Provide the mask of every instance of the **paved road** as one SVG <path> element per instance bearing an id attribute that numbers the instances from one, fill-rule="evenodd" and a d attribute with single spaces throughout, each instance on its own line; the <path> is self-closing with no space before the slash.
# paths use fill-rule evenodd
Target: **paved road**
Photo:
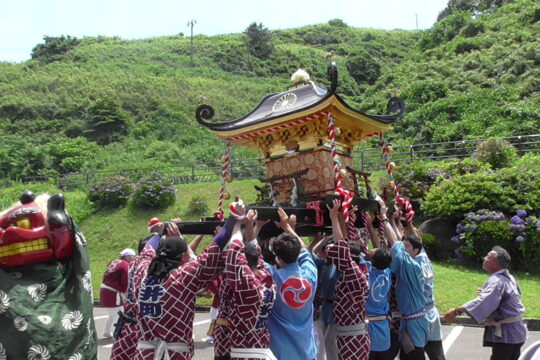
<path id="1" fill-rule="evenodd" d="M 483 328 L 479 327 L 447 326 L 443 326 L 443 343 L 447 360 L 478 360 L 489 359 L 491 349 L 481 347 L 482 341 Z M 206 333 L 210 321 L 208 313 L 196 313 L 194 323 L 195 347 L 195 355 L 194 360 L 213 360 L 213 346 L 205 343 L 201 340 L 206 337 Z M 102 308 L 96 307 L 94 311 L 98 336 L 99 354 L 99 360 L 108 360 L 112 346 L 112 340 L 103 338 L 102 335 L 106 317 L 106 313 Z M 532 331 L 527 341 L 522 349 L 525 349 L 528 345 L 540 340 L 540 331 Z"/>

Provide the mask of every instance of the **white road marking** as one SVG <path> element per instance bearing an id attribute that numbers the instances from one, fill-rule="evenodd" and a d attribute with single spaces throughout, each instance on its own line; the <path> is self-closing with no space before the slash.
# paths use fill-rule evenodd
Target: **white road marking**
<path id="1" fill-rule="evenodd" d="M 443 343 L 443 349 L 445 356 L 447 352 L 458 337 L 463 330 L 465 326 L 455 326 L 444 340 Z"/>
<path id="2" fill-rule="evenodd" d="M 94 321 L 95 320 L 103 319 L 108 317 L 108 315 L 103 315 L 105 316 L 100 316 L 94 317 Z"/>

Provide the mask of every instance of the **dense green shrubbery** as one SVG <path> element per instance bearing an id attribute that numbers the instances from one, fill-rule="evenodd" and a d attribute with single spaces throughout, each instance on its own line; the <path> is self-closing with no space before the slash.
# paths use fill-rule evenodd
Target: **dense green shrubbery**
<path id="1" fill-rule="evenodd" d="M 194 195 L 189 201 L 187 208 L 186 214 L 189 216 L 201 216 L 209 213 L 209 208 L 207 202 L 204 197 L 203 197 L 199 195 Z"/>
<path id="2" fill-rule="evenodd" d="M 473 156 L 474 159 L 481 162 L 489 163 L 493 169 L 497 169 L 507 167 L 513 164 L 517 158 L 517 150 L 514 146 L 504 139 L 492 138 L 480 143 L 477 147 Z"/>
<path id="3" fill-rule="evenodd" d="M 427 216 L 436 217 L 449 217 L 458 219 L 468 212 L 483 209 L 489 209 L 502 211 L 513 208 L 514 200 L 506 194 L 500 185 L 498 177 L 494 174 L 486 173 L 478 173 L 476 174 L 468 174 L 450 179 L 445 179 L 438 184 L 431 187 L 422 206 L 423 210 Z"/>
<path id="4" fill-rule="evenodd" d="M 133 185 L 130 179 L 119 175 L 120 176 L 106 177 L 91 185 L 88 194 L 88 199 L 95 204 L 102 207 L 116 207 L 125 205 L 132 194 L 133 189 Z"/>
<path id="5" fill-rule="evenodd" d="M 504 168 L 492 170 L 491 165 L 471 159 L 458 162 L 449 162 L 410 166 L 405 171 L 397 172 L 396 179 L 404 179 L 404 184 L 410 186 L 401 191 L 406 194 L 409 188 L 418 189 L 418 184 L 425 187 L 431 178 L 427 174 L 431 171 L 436 173 L 442 171 L 446 177 L 430 186 L 422 205 L 421 218 L 450 218 L 461 222 L 456 229 L 457 235 L 451 239 L 460 246 L 458 255 L 469 261 L 480 262 L 483 256 L 495 245 L 500 245 L 506 248 L 517 261 L 515 262 L 520 268 L 531 271 L 540 264 L 540 223 L 537 218 L 540 207 L 540 155 L 528 154 L 511 162 Z M 421 198 L 422 192 L 414 193 Z"/>
<path id="6" fill-rule="evenodd" d="M 154 172 L 149 175 L 139 180 L 135 187 L 132 198 L 134 206 L 144 209 L 146 208 L 161 209 L 165 208 L 175 203 L 176 197 L 176 190 L 171 181 L 158 172 Z"/>
<path id="7" fill-rule="evenodd" d="M 461 175 L 462 171 L 458 169 L 457 173 L 450 174 L 450 178 L 433 185 L 428 192 L 422 205 L 422 209 L 428 217 L 451 217 L 457 219 L 462 218 L 467 212 L 488 209 L 496 211 L 501 211 L 507 214 L 518 209 L 524 209 L 528 211 L 535 211 L 540 208 L 540 179 L 538 175 L 540 171 L 540 155 L 528 154 L 514 162 L 512 166 L 496 170 L 489 170 L 485 166 L 478 166 L 478 171 Z"/>
<path id="8" fill-rule="evenodd" d="M 421 203 L 424 201 L 432 185 L 439 183 L 445 179 L 450 179 L 456 176 L 488 171 L 490 166 L 468 158 L 461 160 L 448 160 L 436 162 L 418 161 L 412 163 L 397 167 L 394 173 L 395 180 L 400 192 L 405 196 Z"/>

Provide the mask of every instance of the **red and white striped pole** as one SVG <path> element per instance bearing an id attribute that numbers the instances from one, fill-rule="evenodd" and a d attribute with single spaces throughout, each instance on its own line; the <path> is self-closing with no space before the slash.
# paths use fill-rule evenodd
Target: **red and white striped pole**
<path id="1" fill-rule="evenodd" d="M 221 186 L 217 210 L 213 215 L 222 221 L 224 220 L 224 214 L 222 209 L 223 207 L 223 201 L 225 197 L 226 187 L 226 183 L 228 172 L 229 167 L 230 153 L 231 141 L 227 139 L 225 153 L 223 160 L 224 163 L 223 166 L 221 182 Z"/>
<path id="2" fill-rule="evenodd" d="M 343 197 L 342 207 L 341 211 L 344 213 L 345 223 L 349 224 L 349 219 L 350 215 L 349 211 L 353 198 L 352 192 L 345 189 L 343 189 L 341 175 L 340 171 L 341 165 L 337 152 L 337 145 L 335 139 L 335 121 L 332 116 L 330 112 L 328 114 L 328 130 L 329 138 L 331 142 L 331 154 L 333 162 L 334 177 L 335 183 L 335 190 L 337 194 Z"/>

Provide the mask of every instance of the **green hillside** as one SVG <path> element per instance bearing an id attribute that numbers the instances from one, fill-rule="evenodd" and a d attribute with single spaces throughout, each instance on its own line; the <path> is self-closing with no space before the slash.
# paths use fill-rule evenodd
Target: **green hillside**
<path id="1" fill-rule="evenodd" d="M 353 105 L 366 112 L 382 113 L 391 88 L 399 88 L 409 111 L 389 138 L 396 143 L 453 140 L 498 135 L 537 133 L 539 124 L 540 4 L 534 0 L 500 1 L 504 5 L 479 12 L 479 8 L 465 5 L 490 1 L 458 2 L 465 11 L 457 11 L 453 0 L 441 16 L 445 16 L 428 31 L 390 31 L 354 28 L 337 19 L 322 24 L 271 32 L 271 53 L 256 57 L 245 43 L 246 35 L 194 36 L 193 65 L 190 59 L 190 39 L 181 35 L 132 41 L 104 37 L 76 39 L 69 37 L 47 38 L 33 50 L 33 59 L 20 64 L 0 62 L 0 181 L 6 182 L 32 175 L 53 175 L 78 171 L 143 167 L 157 167 L 179 163 L 219 160 L 224 145 L 196 123 L 194 113 L 197 106 L 204 101 L 216 108 L 216 120 L 230 120 L 248 112 L 268 93 L 283 91 L 289 83 L 289 77 L 299 67 L 304 67 L 316 82 L 325 82 L 326 54 L 333 49 L 340 72 L 339 92 Z M 235 156 L 257 156 L 242 149 L 234 149 Z"/>

